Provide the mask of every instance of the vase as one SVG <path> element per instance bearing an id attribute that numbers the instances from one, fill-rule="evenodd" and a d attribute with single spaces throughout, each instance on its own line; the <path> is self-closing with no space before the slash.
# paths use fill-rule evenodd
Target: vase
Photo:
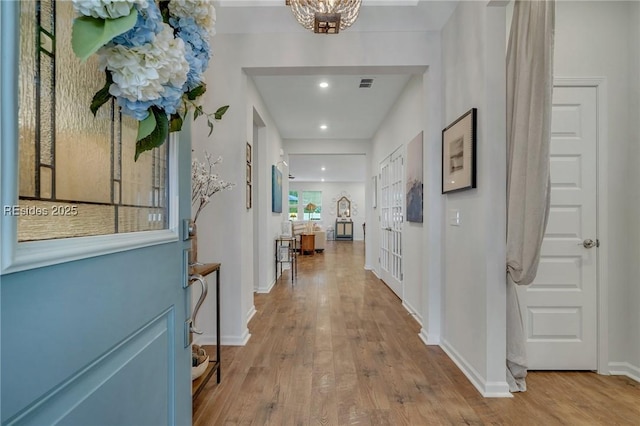
<path id="1" fill-rule="evenodd" d="M 190 238 L 191 246 L 189 254 L 189 265 L 193 265 L 198 263 L 198 248 L 197 231 L 197 227 L 196 223 L 192 220 L 190 220 L 189 233 Z"/>

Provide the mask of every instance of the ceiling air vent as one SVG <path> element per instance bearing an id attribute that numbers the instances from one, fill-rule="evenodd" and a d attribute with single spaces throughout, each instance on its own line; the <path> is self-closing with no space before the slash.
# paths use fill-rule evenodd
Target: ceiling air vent
<path id="1" fill-rule="evenodd" d="M 369 78 L 362 78 L 360 82 L 359 88 L 371 88 L 373 83 L 373 79 Z"/>

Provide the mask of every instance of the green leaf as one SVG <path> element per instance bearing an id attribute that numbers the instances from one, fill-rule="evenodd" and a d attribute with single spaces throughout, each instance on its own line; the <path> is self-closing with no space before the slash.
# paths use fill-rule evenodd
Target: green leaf
<path id="1" fill-rule="evenodd" d="M 183 119 L 180 115 L 176 113 L 177 114 L 172 114 L 171 117 L 169 124 L 169 132 L 171 132 L 180 131 L 182 127 L 183 123 Z"/>
<path id="2" fill-rule="evenodd" d="M 214 114 L 215 119 L 218 120 L 222 119 L 222 116 L 226 113 L 229 108 L 229 105 L 225 105 L 227 106 L 220 107 Z"/>
<path id="3" fill-rule="evenodd" d="M 95 117 L 99 108 L 110 100 L 113 96 L 109 92 L 109 87 L 113 82 L 111 73 L 108 71 L 106 71 L 106 82 L 104 87 L 97 92 L 94 96 L 90 105 L 90 109 L 94 116 Z"/>
<path id="4" fill-rule="evenodd" d="M 136 151 L 134 159 L 136 162 L 141 153 L 142 153 L 162 145 L 167 139 L 169 128 L 169 121 L 167 115 L 161 110 L 155 107 L 151 107 L 153 117 L 155 117 L 156 125 L 152 132 L 147 136 L 136 141 Z"/>
<path id="5" fill-rule="evenodd" d="M 168 0 L 163 0 L 159 2 L 159 8 L 161 12 L 161 15 L 163 19 L 163 22 L 169 24 L 170 14 L 168 6 L 169 2 Z"/>
<path id="6" fill-rule="evenodd" d="M 208 136 L 211 136 L 214 126 L 212 122 L 209 120 L 208 119 L 208 123 L 209 131 Z"/>
<path id="7" fill-rule="evenodd" d="M 199 116 L 204 114 L 202 107 L 203 106 L 196 106 L 194 110 L 194 122 Z"/>
<path id="8" fill-rule="evenodd" d="M 187 93 L 187 98 L 192 101 L 196 100 L 199 96 L 203 95 L 206 91 L 206 85 L 207 84 L 203 83 L 202 84 L 188 92 Z"/>
<path id="9" fill-rule="evenodd" d="M 143 120 L 139 122 L 138 131 L 136 140 L 138 141 L 145 138 L 153 132 L 157 125 L 155 115 L 153 114 L 153 110 L 151 110 L 148 116 Z"/>
<path id="10" fill-rule="evenodd" d="M 72 32 L 72 48 L 77 57 L 85 61 L 101 47 L 110 41 L 115 37 L 133 28 L 137 21 L 138 11 L 132 7 L 131 12 L 126 16 L 115 19 L 100 19 L 84 16 L 76 18 L 73 23 Z"/>

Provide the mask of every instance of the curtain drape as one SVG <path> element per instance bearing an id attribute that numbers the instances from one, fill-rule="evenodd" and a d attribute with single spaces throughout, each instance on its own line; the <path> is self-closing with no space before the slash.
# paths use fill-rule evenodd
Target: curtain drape
<path id="1" fill-rule="evenodd" d="M 550 171 L 549 156 L 551 125 L 551 108 L 553 84 L 553 46 L 555 15 L 555 1 L 524 1 L 516 0 L 514 7 L 507 57 L 507 260 L 507 379 L 511 392 L 526 391 L 527 361 L 523 323 L 515 285 L 528 285 L 534 280 L 539 262 L 540 250 L 548 217 L 550 193 Z"/>

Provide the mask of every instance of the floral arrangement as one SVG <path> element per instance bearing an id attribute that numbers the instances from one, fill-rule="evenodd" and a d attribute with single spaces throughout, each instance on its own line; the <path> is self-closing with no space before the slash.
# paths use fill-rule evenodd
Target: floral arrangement
<path id="1" fill-rule="evenodd" d="M 169 132 L 180 130 L 189 109 L 194 108 L 194 120 L 203 115 L 207 116 L 210 136 L 213 129 L 213 120 L 220 120 L 229 107 L 225 105 L 212 114 L 206 113 L 197 102 L 207 89 L 202 75 L 207 68 L 211 53 L 209 40 L 216 33 L 214 28 L 216 15 L 212 0 L 173 0 L 167 1 L 141 0 L 73 0 L 74 9 L 81 15 L 73 21 L 72 46 L 76 55 L 83 61 L 95 53 L 99 56 L 99 68 L 105 71 L 106 79 L 105 86 L 94 95 L 90 108 L 95 116 L 100 107 L 114 98 L 122 113 L 139 120 L 135 159 L 143 152 L 161 145 Z"/>
<path id="2" fill-rule="evenodd" d="M 194 158 L 192 161 L 192 205 L 197 207 L 193 221 L 196 222 L 200 213 L 210 201 L 212 195 L 218 192 L 231 189 L 235 184 L 222 180 L 218 174 L 214 173 L 214 169 L 216 165 L 222 162 L 222 157 L 218 157 L 215 161 L 212 161 L 211 153 L 205 152 L 206 164 Z"/>

